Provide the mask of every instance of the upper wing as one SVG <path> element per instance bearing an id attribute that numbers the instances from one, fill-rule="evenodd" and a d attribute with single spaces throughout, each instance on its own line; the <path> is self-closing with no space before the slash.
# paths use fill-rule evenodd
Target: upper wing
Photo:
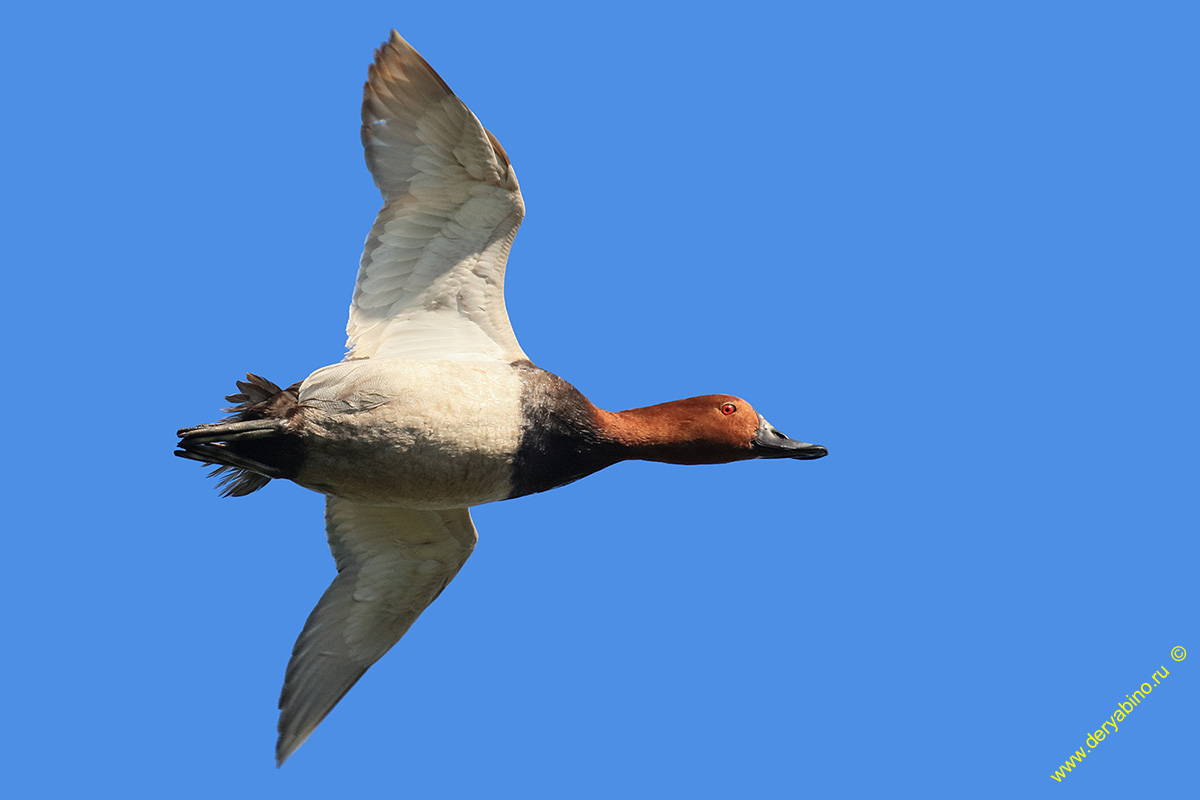
<path id="1" fill-rule="evenodd" d="M 394 645 L 462 567 L 475 546 L 477 535 L 467 509 L 428 511 L 363 504 L 328 495 L 326 508 L 327 536 L 339 572 L 310 615 L 296 643 L 286 673 L 280 700 L 279 736 L 276 747 L 277 764 L 282 764 L 304 741 L 368 668 Z"/>
<path id="2" fill-rule="evenodd" d="M 508 321 L 503 292 L 506 258 L 525 211 L 518 184 L 503 148 L 415 50 L 393 30 L 388 42 L 378 49 L 364 89 L 362 138 L 367 164 L 385 201 L 369 234 L 362 257 L 347 328 L 349 358 L 382 357 L 440 360 L 525 360 Z"/>

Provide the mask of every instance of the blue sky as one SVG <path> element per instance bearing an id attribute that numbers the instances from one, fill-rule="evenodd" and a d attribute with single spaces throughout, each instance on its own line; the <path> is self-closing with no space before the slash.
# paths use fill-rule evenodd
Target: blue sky
<path id="1" fill-rule="evenodd" d="M 9 485 L 7 773 L 50 798 L 118 788 L 125 797 L 686 797 L 1132 797 L 1193 791 L 1200 695 L 1196 529 L 1197 63 L 1193 4 L 807 3 L 538 5 L 357 3 L 348 11 L 298 3 L 215 4 L 169 9 L 160 4 L 74 4 L 5 13 L 5 238 Z M 524 350 L 608 409 L 714 392 L 741 394 L 786 434 L 828 446 L 828 459 L 699 467 L 625 463 L 562 490 L 478 509 L 479 547 L 454 583 L 280 772 L 272 766 L 276 699 L 293 638 L 332 575 L 317 495 L 280 483 L 248 498 L 220 499 L 200 467 L 171 457 L 175 428 L 210 420 L 247 369 L 287 384 L 340 357 L 359 249 L 379 203 L 357 143 L 360 89 L 372 51 L 394 26 L 417 48 L 505 145 L 521 181 L 529 212 L 510 259 L 508 307 Z M 1061 784 L 1049 776 L 1160 667 L 1171 673 Z"/>

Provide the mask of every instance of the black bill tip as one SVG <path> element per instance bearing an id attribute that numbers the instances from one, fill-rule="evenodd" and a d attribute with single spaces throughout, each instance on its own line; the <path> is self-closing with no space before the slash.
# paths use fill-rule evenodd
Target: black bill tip
<path id="1" fill-rule="evenodd" d="M 829 454 L 824 446 L 794 440 L 777 430 L 759 414 L 759 426 L 752 443 L 752 448 L 758 458 L 789 458 L 803 460 L 811 460 L 821 458 Z"/>

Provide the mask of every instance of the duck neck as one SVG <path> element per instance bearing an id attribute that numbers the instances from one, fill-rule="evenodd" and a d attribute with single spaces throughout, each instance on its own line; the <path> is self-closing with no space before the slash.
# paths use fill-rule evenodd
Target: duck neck
<path id="1" fill-rule="evenodd" d="M 615 412 L 597 409 L 601 429 L 606 440 L 617 446 L 623 460 L 641 460 L 677 464 L 699 464 L 718 463 L 729 459 L 715 457 L 711 443 L 699 435 L 700 431 L 684 401 L 673 401 L 667 403 Z"/>

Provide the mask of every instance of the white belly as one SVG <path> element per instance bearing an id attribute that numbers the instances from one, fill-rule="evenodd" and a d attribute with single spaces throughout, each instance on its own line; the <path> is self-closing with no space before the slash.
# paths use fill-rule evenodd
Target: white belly
<path id="1" fill-rule="evenodd" d="M 389 359 L 344 362 L 317 371 L 304 381 L 300 389 L 301 429 L 304 439 L 304 461 L 295 482 L 314 490 L 351 499 L 427 509 L 467 507 L 503 499 L 512 493 L 512 465 L 522 434 L 522 381 L 508 364 L 485 362 L 429 362 Z"/>

